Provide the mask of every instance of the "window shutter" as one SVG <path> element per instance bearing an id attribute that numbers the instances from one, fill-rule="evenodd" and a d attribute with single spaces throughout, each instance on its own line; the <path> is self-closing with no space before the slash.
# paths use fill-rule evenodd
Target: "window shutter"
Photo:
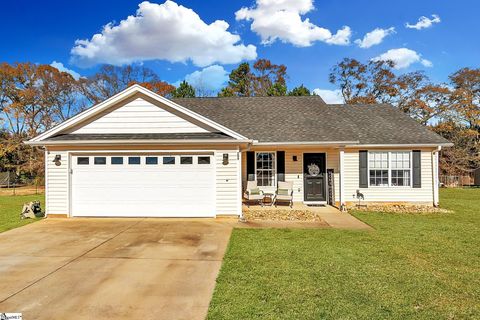
<path id="1" fill-rule="evenodd" d="M 360 150 L 359 153 L 359 187 L 362 188 L 368 188 L 368 151 L 366 150 Z"/>
<path id="2" fill-rule="evenodd" d="M 277 181 L 285 181 L 285 151 L 277 151 L 277 168 L 276 166 L 277 174 Z"/>
<path id="3" fill-rule="evenodd" d="M 254 181 L 255 179 L 255 152 L 251 151 L 247 151 L 247 164 L 246 162 L 247 168 L 247 181 Z"/>
<path id="4" fill-rule="evenodd" d="M 421 188 L 421 151 L 419 150 L 413 150 L 412 157 L 412 163 L 413 161 L 412 170 L 413 170 L 412 175 L 413 180 L 412 183 L 413 188 Z"/>

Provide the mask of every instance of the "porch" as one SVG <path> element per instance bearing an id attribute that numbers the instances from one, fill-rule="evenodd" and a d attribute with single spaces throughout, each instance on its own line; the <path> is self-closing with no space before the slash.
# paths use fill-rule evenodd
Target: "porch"
<path id="1" fill-rule="evenodd" d="M 345 204 L 344 179 L 345 173 L 344 157 L 345 153 L 344 149 L 338 146 L 321 147 L 305 146 L 265 146 L 253 148 L 242 153 L 242 195 L 244 195 L 249 181 L 257 182 L 257 186 L 268 199 L 274 197 L 277 191 L 279 182 L 284 181 L 292 184 L 292 201 L 298 205 L 318 205 L 333 206 L 339 208 Z"/>

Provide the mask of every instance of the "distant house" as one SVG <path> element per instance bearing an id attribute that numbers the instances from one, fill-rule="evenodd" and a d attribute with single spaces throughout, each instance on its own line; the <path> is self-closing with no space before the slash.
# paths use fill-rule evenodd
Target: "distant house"
<path id="1" fill-rule="evenodd" d="M 139 86 L 135 85 L 72 118 L 27 142 L 31 145 L 44 146 L 46 154 L 46 209 L 48 215 L 84 216 L 213 217 L 224 215 L 242 215 L 242 194 L 248 180 L 254 180 L 263 192 L 274 192 L 279 181 L 293 181 L 293 200 L 310 204 L 330 204 L 340 207 L 355 203 L 357 190 L 364 194 L 366 203 L 411 203 L 429 205 L 438 205 L 438 154 L 441 148 L 452 144 L 389 105 L 328 105 L 319 96 L 297 97 L 192 98 L 169 100 Z"/>
<path id="2" fill-rule="evenodd" d="M 474 170 L 474 185 L 476 186 L 480 186 L 480 168 L 476 168 L 478 169 Z"/>

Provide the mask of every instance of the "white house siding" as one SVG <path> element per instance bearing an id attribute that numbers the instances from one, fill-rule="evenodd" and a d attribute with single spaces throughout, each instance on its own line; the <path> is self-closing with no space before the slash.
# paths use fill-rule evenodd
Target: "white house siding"
<path id="1" fill-rule="evenodd" d="M 142 133 L 190 133 L 207 132 L 207 130 L 192 123 L 145 100 L 139 98 L 130 102 L 71 132 L 77 134 L 88 134 Z"/>
<path id="2" fill-rule="evenodd" d="M 367 202 L 389 202 L 433 204 L 433 188 L 432 165 L 432 150 L 426 149 L 422 150 L 421 155 L 421 188 L 403 187 L 379 187 L 359 188 L 359 149 L 345 149 L 345 202 L 350 203 L 356 201 L 355 195 L 357 190 L 363 193 Z M 375 151 L 377 150 L 367 149 L 370 151 Z M 393 151 L 384 149 L 383 151 Z M 412 149 L 407 150 L 411 151 Z"/>
<path id="3" fill-rule="evenodd" d="M 335 201 L 339 201 L 339 151 L 336 149 L 306 149 L 302 150 L 296 149 L 288 149 L 279 147 L 274 150 L 270 148 L 257 148 L 251 150 L 264 151 L 285 151 L 285 181 L 293 181 L 294 188 L 294 202 L 302 202 L 304 199 L 303 174 L 303 153 L 326 153 L 327 160 L 327 169 L 334 169 Z M 247 177 L 246 174 L 246 153 L 243 153 L 242 158 L 242 175 L 243 189 L 245 189 Z M 273 187 L 260 187 L 265 191 L 270 192 L 274 192 L 275 188 Z M 293 161 L 293 156 L 297 156 L 297 161 Z"/>
<path id="4" fill-rule="evenodd" d="M 46 200 L 47 198 L 46 211 L 47 214 L 57 214 L 64 215 L 69 213 L 68 202 L 69 195 L 68 193 L 69 177 L 68 173 L 69 163 L 68 155 L 66 151 L 47 151 L 46 164 Z M 59 167 L 53 162 L 56 155 L 61 155 L 61 164 Z"/>
<path id="5" fill-rule="evenodd" d="M 241 156 L 237 150 L 218 150 L 215 152 L 216 164 L 216 207 L 217 215 L 239 215 L 241 212 L 241 191 L 239 178 L 240 176 L 241 162 L 239 159 Z M 223 155 L 228 153 L 228 165 L 223 165 Z"/>

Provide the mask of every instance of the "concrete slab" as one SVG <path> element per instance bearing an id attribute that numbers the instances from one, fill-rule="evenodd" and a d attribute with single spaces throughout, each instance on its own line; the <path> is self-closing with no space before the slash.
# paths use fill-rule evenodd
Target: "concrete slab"
<path id="1" fill-rule="evenodd" d="M 231 228 L 226 227 L 226 223 L 220 223 L 212 219 L 204 220 L 191 220 L 193 221 L 171 219 L 167 220 L 150 219 L 139 223 L 100 247 L 93 250 L 85 256 L 90 257 L 142 258 L 159 259 L 172 259 L 205 260 L 221 261 L 225 252 L 231 232 Z M 137 237 L 140 232 L 142 237 Z"/>
<path id="2" fill-rule="evenodd" d="M 212 219 L 184 220 L 162 219 L 70 219 L 46 220 L 0 234 L 0 312 L 22 312 L 25 319 L 201 319 L 205 318 L 223 256 L 234 224 L 218 222 Z"/>
<path id="3" fill-rule="evenodd" d="M 43 277 L 57 270 L 69 262 L 72 259 L 68 257 L 39 257 L 17 256 L 13 256 L 11 257 L 0 257 L 0 301 L 4 300 L 32 284 L 38 281 Z M 0 309 L 0 312 L 5 311 Z"/>
<path id="4" fill-rule="evenodd" d="M 324 221 L 333 228 L 341 229 L 356 230 L 373 230 L 373 228 L 367 224 L 358 219 L 351 215 L 345 212 L 329 210 L 318 210 L 318 208 L 312 208 L 321 218 Z"/>
<path id="5" fill-rule="evenodd" d="M 141 221 L 137 219 L 91 219 L 46 219 L 39 222 L 27 225 L 21 228 L 14 229 L 0 234 L 0 257 L 17 256 L 60 257 L 75 257 L 97 246 Z"/>
<path id="6" fill-rule="evenodd" d="M 220 267 L 222 261 L 191 261 L 179 260 L 175 261 L 147 259 L 91 258 L 81 258 L 17 295 L 0 304 L 0 309 L 23 312 L 25 318 L 32 319 L 204 319 L 208 310 L 208 305 L 214 288 L 217 271 Z"/>

